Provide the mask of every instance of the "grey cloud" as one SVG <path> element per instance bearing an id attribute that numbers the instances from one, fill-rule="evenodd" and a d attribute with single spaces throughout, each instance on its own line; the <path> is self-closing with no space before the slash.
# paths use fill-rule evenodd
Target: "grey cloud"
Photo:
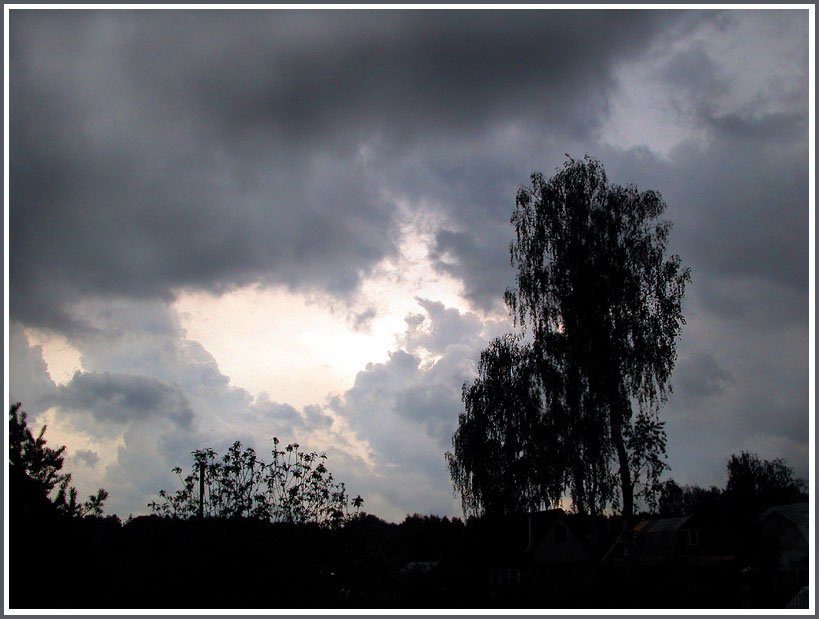
<path id="1" fill-rule="evenodd" d="M 690 102 L 691 98 L 699 104 L 705 100 L 714 98 L 723 94 L 727 91 L 726 76 L 721 73 L 715 62 L 707 52 L 701 46 L 697 46 L 679 51 L 669 58 L 657 72 L 659 79 L 676 89 L 681 89 Z"/>
<path id="2" fill-rule="evenodd" d="M 200 446 L 191 437 L 174 432 L 174 428 L 164 419 L 153 418 L 144 423 L 129 425 L 122 436 L 122 445 L 118 448 L 116 462 L 106 467 L 102 484 L 110 494 L 105 511 L 121 515 L 147 513 L 147 504 L 156 498 L 158 491 L 162 489 L 173 491 L 179 487 L 178 480 L 170 470 L 175 466 L 189 467 L 191 450 Z"/>
<path id="3" fill-rule="evenodd" d="M 807 134 L 800 129 L 805 117 L 801 115 L 763 116 L 756 121 L 732 119 L 734 130 L 714 130 L 709 144 L 684 143 L 675 149 L 667 161 L 645 149 L 622 150 L 602 145 L 590 151 L 605 164 L 611 182 L 621 184 L 636 183 L 640 189 L 660 190 L 669 207 L 665 215 L 674 225 L 669 248 L 691 266 L 696 285 L 704 295 L 707 291 L 715 310 L 750 312 L 769 322 L 804 318 L 808 277 L 808 199 Z M 490 225 L 485 218 L 475 222 L 464 214 L 455 217 L 462 227 L 458 233 L 444 227 L 438 231 L 434 256 L 438 268 L 463 280 L 468 297 L 480 308 L 501 308 L 503 291 L 514 283 L 514 272 L 510 265 L 508 248 L 514 234 L 508 219 L 513 211 L 515 191 L 511 184 L 506 193 L 493 196 L 503 216 Z M 536 163 L 542 158 L 537 152 L 530 153 L 531 169 L 550 173 L 549 165 Z M 769 140 L 761 137 L 759 126 L 781 127 L 770 131 Z M 528 184 L 528 171 L 516 179 L 521 186 Z"/>
<path id="4" fill-rule="evenodd" d="M 88 467 L 94 467 L 100 461 L 99 455 L 94 450 L 78 450 L 72 454 L 72 459 Z"/>
<path id="5" fill-rule="evenodd" d="M 416 297 L 416 301 L 426 311 L 429 321 L 423 315 L 413 314 L 405 319 L 408 326 L 403 342 L 409 351 L 415 352 L 418 348 L 422 348 L 435 355 L 445 353 L 448 347 L 454 344 L 470 342 L 474 345 L 484 327 L 477 315 L 470 313 L 461 313 L 457 308 L 446 308 L 443 303 Z M 424 328 L 428 321 L 429 329 Z"/>
<path id="6" fill-rule="evenodd" d="M 353 315 L 353 327 L 356 331 L 360 331 L 368 329 L 373 319 L 376 315 L 376 311 L 373 307 L 361 312 Z"/>
<path id="7" fill-rule="evenodd" d="M 159 489 L 174 489 L 178 480 L 169 472 L 175 466 L 189 467 L 191 450 L 212 446 L 222 454 L 236 439 L 268 455 L 272 436 L 278 436 L 284 441 L 301 441 L 314 430 L 332 430 L 332 419 L 320 406 L 309 406 L 299 411 L 289 404 L 274 401 L 266 394 L 255 395 L 231 384 L 212 356 L 200 343 L 187 339 L 173 311 L 159 302 L 121 300 L 111 303 L 88 300 L 82 311 L 96 329 L 75 335 L 71 343 L 80 351 L 84 371 L 76 373 L 68 383 L 55 387 L 48 377 L 38 349 L 29 347 L 24 334 L 20 330 L 16 349 L 38 361 L 34 365 L 16 361 L 20 371 L 12 374 L 11 393 L 22 392 L 34 378 L 51 387 L 49 406 L 55 406 L 56 421 L 64 428 L 82 434 L 90 440 L 108 442 L 121 436 L 123 443 L 117 450 L 114 462 L 104 468 L 94 467 L 97 486 L 106 488 L 111 495 L 109 511 L 123 515 L 145 512 L 145 507 Z M 76 480 L 86 493 L 94 490 L 86 480 Z"/>
<path id="8" fill-rule="evenodd" d="M 711 152 L 680 155 L 679 175 L 682 182 L 665 193 L 681 207 L 690 206 L 678 227 L 681 245 L 688 246 L 689 255 L 706 270 L 720 276 L 755 277 L 774 284 L 783 284 L 806 292 L 808 259 L 806 239 L 808 218 L 807 170 L 804 166 L 806 142 L 795 144 L 790 151 L 778 157 L 771 157 L 773 148 L 764 143 L 749 139 L 737 144 L 728 144 Z"/>
<path id="9" fill-rule="evenodd" d="M 691 138 L 675 147 L 666 159 L 645 148 L 622 149 L 593 140 L 529 139 L 526 134 L 515 136 L 516 149 L 508 151 L 493 143 L 492 153 L 503 153 L 502 161 L 488 164 L 467 151 L 467 162 L 450 183 L 417 183 L 424 187 L 433 187 L 451 221 L 438 230 L 433 256 L 439 269 L 462 279 L 471 302 L 482 308 L 500 307 L 503 290 L 514 281 L 507 250 L 513 234 L 509 222 L 517 186 L 526 185 L 531 170 L 550 174 L 563 160 L 557 153 L 568 152 L 577 158 L 586 152 L 601 158 L 612 182 L 659 190 L 670 204 L 667 216 L 674 224 L 670 246 L 692 266 L 696 281 L 714 292 L 713 304 L 744 306 L 752 312 L 755 299 L 747 298 L 745 280 L 756 283 L 757 294 L 766 294 L 767 321 L 780 314 L 790 320 L 803 315 L 806 306 L 791 307 L 793 294 L 780 289 L 790 287 L 799 295 L 807 292 L 808 161 L 807 102 L 807 29 L 791 28 L 786 37 L 770 55 L 787 63 L 788 87 L 784 92 L 772 87 L 737 101 L 718 102 L 721 84 L 736 77 L 730 60 L 710 56 L 714 52 L 701 43 L 682 42 L 682 50 L 669 53 L 661 46 L 655 47 L 656 62 L 665 66 L 648 84 L 679 104 L 684 123 L 691 129 Z M 732 13 L 723 28 L 749 16 Z M 783 14 L 778 13 L 764 23 L 771 29 Z M 561 150 L 545 146 L 542 142 L 558 143 Z M 733 289 L 734 282 L 741 282 L 742 294 Z M 457 186 L 450 194 L 446 186 Z"/>
<path id="10" fill-rule="evenodd" d="M 684 329 L 679 348 L 680 360 L 672 379 L 675 389 L 661 415 L 667 421 L 669 461 L 672 467 L 671 477 L 686 476 L 690 483 L 724 483 L 725 460 L 732 454 L 744 450 L 756 451 L 766 458 L 784 457 L 803 477 L 808 469 L 808 411 L 807 328 L 796 325 L 775 325 L 763 330 L 744 320 L 707 314 L 705 319 L 699 316 L 700 308 Z"/>
<path id="11" fill-rule="evenodd" d="M 381 498 L 388 514 L 417 512 L 411 501 L 415 499 L 444 510 L 438 513 L 455 513 L 456 509 L 443 453 L 450 445 L 461 407 L 461 385 L 474 376 L 476 359 L 487 340 L 482 334 L 483 324 L 474 314 L 461 312 L 436 301 L 416 299 L 425 313 L 408 315 L 406 332 L 402 338 L 405 348 L 391 353 L 387 362 L 370 364 L 356 376 L 354 386 L 341 396 L 331 399 L 328 406 L 346 421 L 360 439 L 366 440 L 378 469 L 390 471 L 390 483 L 380 483 L 377 477 L 367 477 L 367 485 Z M 421 348 L 439 357 L 431 364 L 421 364 Z"/>
<path id="12" fill-rule="evenodd" d="M 432 255 L 436 269 L 454 276 L 469 283 L 466 294 L 470 301 L 477 306 L 487 309 L 492 309 L 498 306 L 505 290 L 514 283 L 514 272 L 510 264 L 508 248 L 508 232 L 500 232 L 508 226 L 498 227 L 489 234 L 474 235 L 441 228 L 436 234 L 434 251 Z M 454 257 L 454 261 L 448 261 L 445 256 L 448 252 Z"/>
<path id="13" fill-rule="evenodd" d="M 703 398 L 721 394 L 734 380 L 731 374 L 721 367 L 711 352 L 707 351 L 698 351 L 691 355 L 680 359 L 674 375 L 674 382 L 683 392 L 697 398 Z"/>
<path id="14" fill-rule="evenodd" d="M 662 191 L 674 226 L 670 246 L 693 270 L 674 392 L 665 409 L 673 471 L 688 483 L 724 483 L 724 459 L 731 451 L 750 447 L 766 457 L 786 456 L 806 472 L 808 236 L 807 27 L 782 30 L 788 75 L 733 108 L 726 93 L 737 82 L 732 62 L 685 38 L 707 19 L 720 37 L 748 19 L 795 24 L 803 13 L 517 11 L 419 12 L 12 11 L 10 21 L 10 391 L 32 410 L 45 410 L 57 392 L 38 351 L 16 329 L 42 325 L 67 335 L 82 354 L 83 370 L 72 397 L 128 398 L 127 378 L 161 397 L 160 384 L 183 395 L 193 416 L 185 427 L 156 414 L 124 425 L 125 446 L 103 482 L 124 514 L 171 479 L 168 468 L 187 463 L 190 450 L 211 444 L 221 449 L 237 438 L 250 445 L 333 426 L 323 406 L 297 409 L 233 386 L 208 350 L 186 337 L 167 303 L 181 287 L 223 291 L 252 282 L 327 292 L 347 300 L 373 265 L 396 251 L 398 202 L 430 209 L 439 223 L 430 256 L 439 271 L 459 279 L 475 310 L 498 310 L 513 276 L 508 257 L 515 189 L 535 170 L 550 174 L 568 153 L 599 155 L 614 182 Z M 327 405 L 372 444 L 378 475 L 345 458 L 344 470 L 390 514 L 434 507 L 455 511 L 442 454 L 460 411 L 460 388 L 489 337 L 509 329 L 430 302 L 408 321 L 403 350 L 361 372 L 353 388 Z M 599 142 L 620 67 L 632 60 L 649 60 L 648 87 L 675 88 L 674 102 L 693 135 L 664 158 L 643 147 L 626 150 Z M 424 350 L 440 357 L 431 367 L 421 362 Z M 350 315 L 364 329 L 369 314 Z"/>
<path id="15" fill-rule="evenodd" d="M 68 332 L 88 326 L 66 306 L 89 296 L 170 299 L 178 287 L 190 286 L 218 291 L 254 281 L 349 295 L 376 262 L 395 251 L 394 207 L 380 198 L 380 188 L 390 184 L 388 159 L 411 157 L 418 145 L 467 140 L 509 120 L 536 124 L 585 136 L 605 114 L 612 69 L 617 60 L 634 56 L 676 19 L 663 12 L 352 12 L 338 13 L 292 12 L 14 11 L 11 16 L 10 64 L 14 87 L 10 94 L 11 214 L 11 314 L 19 320 Z M 379 148 L 371 164 L 364 162 L 358 149 L 363 142 Z"/>
<path id="16" fill-rule="evenodd" d="M 283 421 L 290 427 L 303 425 L 303 421 L 301 416 L 297 410 L 289 404 L 269 401 L 267 394 L 260 394 L 253 403 L 250 408 L 250 412 L 255 415 L 261 421 L 268 419 L 275 419 Z"/>
<path id="17" fill-rule="evenodd" d="M 347 12 L 329 17 L 316 12 L 275 12 L 249 14 L 240 12 L 178 15 L 143 13 L 117 16 L 133 33 L 122 51 L 127 72 L 143 78 L 146 87 L 164 84 L 198 113 L 233 132 L 247 130 L 283 133 L 299 141 L 326 135 L 331 128 L 347 133 L 365 124 L 400 134 L 414 135 L 420 124 L 433 130 L 442 125 L 450 129 L 466 116 L 479 127 L 490 113 L 525 110 L 558 117 L 553 122 L 574 122 L 582 132 L 596 117 L 594 106 L 605 105 L 605 96 L 592 82 L 607 79 L 607 70 L 618 55 L 632 55 L 660 32 L 668 14 L 618 11 L 581 15 L 568 12 L 493 12 L 417 11 L 397 13 L 390 11 Z M 561 103 L 561 99 L 587 100 L 587 106 L 574 107 Z M 157 70 L 157 47 L 167 62 Z"/>
<path id="18" fill-rule="evenodd" d="M 23 329 L 12 321 L 9 325 L 9 363 L 8 374 L 9 396 L 11 403 L 21 402 L 31 421 L 36 420 L 37 416 L 44 412 L 54 404 L 56 393 L 56 385 L 49 375 L 40 346 L 30 346 Z"/>
<path id="19" fill-rule="evenodd" d="M 424 425 L 427 434 L 431 437 L 445 449 L 449 447 L 454 429 L 453 422 L 461 411 L 461 404 L 459 399 L 455 397 L 451 385 L 439 385 L 413 386 L 398 394 L 394 408 L 397 413 L 413 421 Z"/>
<path id="20" fill-rule="evenodd" d="M 247 410 L 247 416 L 255 418 L 253 422 L 249 424 L 247 419 L 243 419 L 243 425 L 258 428 L 269 428 L 271 436 L 265 436 L 266 440 L 270 440 L 274 436 L 273 429 L 284 430 L 284 434 L 290 437 L 316 429 L 322 428 L 327 429 L 332 425 L 332 418 L 324 413 L 322 407 L 315 405 L 304 406 L 301 413 L 290 404 L 271 401 L 265 392 L 256 397 Z M 238 412 L 239 419 L 245 417 L 245 412 Z"/>
<path id="21" fill-rule="evenodd" d="M 303 413 L 309 425 L 318 428 L 329 428 L 333 422 L 332 418 L 324 413 L 322 407 L 315 405 L 308 405 L 303 408 Z"/>
<path id="22" fill-rule="evenodd" d="M 804 141 L 808 131 L 808 116 L 803 113 L 770 113 L 757 117 L 750 117 L 737 113 L 730 113 L 722 115 L 708 115 L 703 118 L 708 124 L 719 136 L 732 140 L 748 142 L 770 146 L 783 144 L 787 146 L 795 142 Z"/>
<path id="23" fill-rule="evenodd" d="M 67 384 L 58 386 L 58 400 L 61 407 L 67 410 L 89 412 L 99 421 L 122 424 L 132 421 L 138 421 L 154 416 L 160 416 L 172 420 L 183 428 L 189 426 L 193 417 L 193 413 L 186 398 L 180 391 L 157 380 L 140 376 L 124 374 L 76 372 Z"/>

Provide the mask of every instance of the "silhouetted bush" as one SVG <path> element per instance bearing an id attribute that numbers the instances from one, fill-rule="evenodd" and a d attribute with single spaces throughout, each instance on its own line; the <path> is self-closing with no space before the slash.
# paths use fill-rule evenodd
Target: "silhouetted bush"
<path id="1" fill-rule="evenodd" d="M 268 464 L 259 459 L 252 448 L 243 449 L 237 440 L 219 460 L 215 451 L 209 448 L 193 451 L 194 465 L 190 474 L 182 479 L 182 468 L 172 469 L 179 477 L 183 487 L 172 494 L 162 489 L 159 493 L 161 501 L 148 504 L 152 512 L 165 517 L 185 518 L 250 518 L 272 522 L 299 523 L 314 523 L 336 526 L 351 516 L 344 482 L 337 483 L 325 465 L 326 454 L 301 452 L 297 443 L 291 443 L 280 451 L 278 438 L 273 437 L 272 463 Z M 364 500 L 357 495 L 351 503 L 357 514 Z"/>

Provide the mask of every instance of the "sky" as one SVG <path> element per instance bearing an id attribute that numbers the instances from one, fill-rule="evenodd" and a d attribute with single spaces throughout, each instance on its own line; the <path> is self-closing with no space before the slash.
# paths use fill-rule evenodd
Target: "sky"
<path id="1" fill-rule="evenodd" d="M 461 385 L 474 377 L 480 352 L 492 338 L 514 330 L 502 295 L 515 281 L 509 258 L 515 193 L 535 171 L 550 176 L 570 157 L 597 156 L 613 183 L 660 191 L 673 226 L 669 246 L 691 270 L 672 393 L 661 412 L 667 431 L 669 475 L 682 484 L 725 486 L 727 457 L 742 450 L 786 460 L 803 479 L 809 471 L 809 154 L 809 14 L 807 10 L 333 10 L 14 10 L 9 14 L 7 403 L 21 401 L 34 428 L 46 423 L 49 445 L 67 445 L 66 467 L 83 496 L 107 488 L 106 513 L 142 515 L 159 490 L 179 487 L 172 467 L 189 467 L 191 450 L 209 446 L 221 451 L 236 440 L 269 456 L 272 436 L 328 455 L 327 466 L 369 512 L 394 522 L 414 513 L 461 516 L 444 460 L 461 411 Z"/>

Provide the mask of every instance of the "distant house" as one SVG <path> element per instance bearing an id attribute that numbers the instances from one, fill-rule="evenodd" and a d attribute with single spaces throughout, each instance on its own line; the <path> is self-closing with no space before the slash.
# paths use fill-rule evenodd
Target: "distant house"
<path id="1" fill-rule="evenodd" d="M 707 554 L 708 538 L 707 533 L 697 526 L 691 516 L 668 518 L 640 522 L 635 528 L 635 558 L 643 562 L 654 561 L 660 561 L 703 556 Z"/>
<path id="2" fill-rule="evenodd" d="M 563 510 L 555 509 L 529 514 L 525 517 L 509 521 L 511 525 L 517 527 L 516 535 L 511 535 L 505 539 L 509 545 L 493 555 L 489 572 L 490 593 L 495 597 L 534 601 L 546 601 L 564 598 L 574 593 L 594 586 L 598 579 L 599 557 L 587 539 L 570 522 Z M 521 529 L 525 526 L 525 535 Z"/>
<path id="3" fill-rule="evenodd" d="M 807 584 L 809 564 L 809 506 L 807 502 L 771 507 L 759 516 L 759 526 L 761 551 L 765 564 L 771 568 L 775 586 L 786 588 L 795 588 Z"/>
<path id="4" fill-rule="evenodd" d="M 725 563 L 735 561 L 735 556 L 730 550 L 731 544 L 727 544 L 723 531 L 714 527 L 711 523 L 696 516 L 679 516 L 679 517 L 645 520 L 636 524 L 633 530 L 633 558 L 635 563 L 648 566 L 660 564 L 697 565 Z M 621 561 L 624 556 L 624 543 L 622 533 L 604 557 L 604 561 Z"/>

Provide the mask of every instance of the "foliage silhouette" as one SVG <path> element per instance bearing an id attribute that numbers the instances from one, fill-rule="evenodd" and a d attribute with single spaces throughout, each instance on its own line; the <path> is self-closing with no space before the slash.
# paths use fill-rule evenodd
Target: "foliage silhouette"
<path id="1" fill-rule="evenodd" d="M 465 409 L 459 416 L 458 428 L 452 440 L 453 451 L 446 454 L 452 481 L 461 498 L 464 514 L 468 516 L 497 516 L 538 509 L 543 505 L 556 505 L 560 498 L 565 478 L 560 464 L 563 456 L 556 432 L 550 432 L 542 413 L 541 397 L 537 379 L 537 368 L 531 346 L 521 343 L 519 336 L 507 335 L 492 341 L 481 354 L 477 378 L 463 387 L 462 399 Z"/>
<path id="2" fill-rule="evenodd" d="M 35 439 L 27 421 L 27 413 L 21 411 L 21 402 L 10 406 L 9 421 L 9 455 L 10 477 L 15 487 L 12 491 L 17 502 L 24 504 L 15 506 L 21 509 L 37 506 L 40 510 L 53 508 L 56 513 L 74 517 L 81 517 L 89 515 L 100 516 L 103 512 L 103 505 L 108 495 L 107 491 L 100 489 L 83 503 L 78 503 L 78 490 L 70 485 L 72 474 L 63 472 L 65 445 L 55 449 L 46 446 L 47 442 L 44 436 L 47 426 L 43 426 Z"/>
<path id="3" fill-rule="evenodd" d="M 517 326 L 530 336 L 540 407 L 530 406 L 531 424 L 542 427 L 548 436 L 537 455 L 526 454 L 533 463 L 540 457 L 557 464 L 538 470 L 539 499 L 553 503 L 558 486 L 568 491 L 577 512 L 599 514 L 608 506 L 621 508 L 627 530 L 631 530 L 635 499 L 640 496 L 653 505 L 665 465 L 665 430 L 657 414 L 670 388 L 669 381 L 676 358 L 676 342 L 684 322 L 680 306 L 691 271 L 683 267 L 678 256 L 665 256 L 671 223 L 657 220 L 667 206 L 657 192 L 609 184 L 601 162 L 587 156 L 581 161 L 570 159 L 550 180 L 534 173 L 530 187 L 519 189 L 511 222 L 517 235 L 510 248 L 511 260 L 517 271 L 515 288 L 507 290 L 504 297 Z M 460 426 L 452 442 L 455 450 L 449 461 L 456 491 L 467 491 L 466 505 L 474 510 L 476 477 L 472 457 L 480 457 L 464 451 Z M 525 484 L 518 489 L 520 496 L 532 495 Z M 471 402 L 466 398 L 467 417 L 461 420 L 469 422 Z M 505 415 L 493 413 L 491 417 L 501 420 Z"/>
<path id="4" fill-rule="evenodd" d="M 351 501 L 354 511 L 350 513 L 345 483 L 337 483 L 325 465 L 326 454 L 300 451 L 297 443 L 288 444 L 284 449 L 278 449 L 279 439 L 273 437 L 272 463 L 268 464 L 259 459 L 252 448 L 243 449 L 240 442 L 235 442 L 219 460 L 214 449 L 207 448 L 192 452 L 194 463 L 192 471 L 183 479 L 180 466 L 173 469 L 180 479 L 183 487 L 172 494 L 162 490 L 158 493 L 161 501 L 148 504 L 152 512 L 161 516 L 187 519 L 202 516 L 208 518 L 251 518 L 264 521 L 296 524 L 312 522 L 324 525 L 335 526 L 349 519 L 353 513 L 358 513 L 364 501 L 359 495 Z"/>
<path id="5" fill-rule="evenodd" d="M 728 479 L 724 493 L 727 499 L 746 509 L 759 510 L 775 505 L 792 503 L 807 500 L 807 482 L 796 477 L 793 470 L 784 459 L 779 458 L 771 461 L 760 459 L 757 454 L 743 451 L 741 453 L 732 455 L 727 462 Z"/>
<path id="6" fill-rule="evenodd" d="M 690 485 L 680 486 L 672 478 L 662 484 L 658 504 L 658 515 L 665 517 L 687 515 L 705 512 L 715 512 L 721 509 L 736 514 L 747 514 L 752 520 L 769 507 L 807 501 L 807 481 L 797 478 L 793 469 L 784 459 L 764 460 L 754 453 L 743 451 L 738 454 L 731 455 L 726 462 L 727 481 L 724 490 L 713 486 L 708 489 Z"/>
<path id="7" fill-rule="evenodd" d="M 722 498 L 722 491 L 715 486 L 705 489 L 695 485 L 679 486 L 675 480 L 671 479 L 664 482 L 661 486 L 658 499 L 657 512 L 661 517 L 675 517 L 694 514 L 695 513 L 716 511 L 718 505 Z"/>

